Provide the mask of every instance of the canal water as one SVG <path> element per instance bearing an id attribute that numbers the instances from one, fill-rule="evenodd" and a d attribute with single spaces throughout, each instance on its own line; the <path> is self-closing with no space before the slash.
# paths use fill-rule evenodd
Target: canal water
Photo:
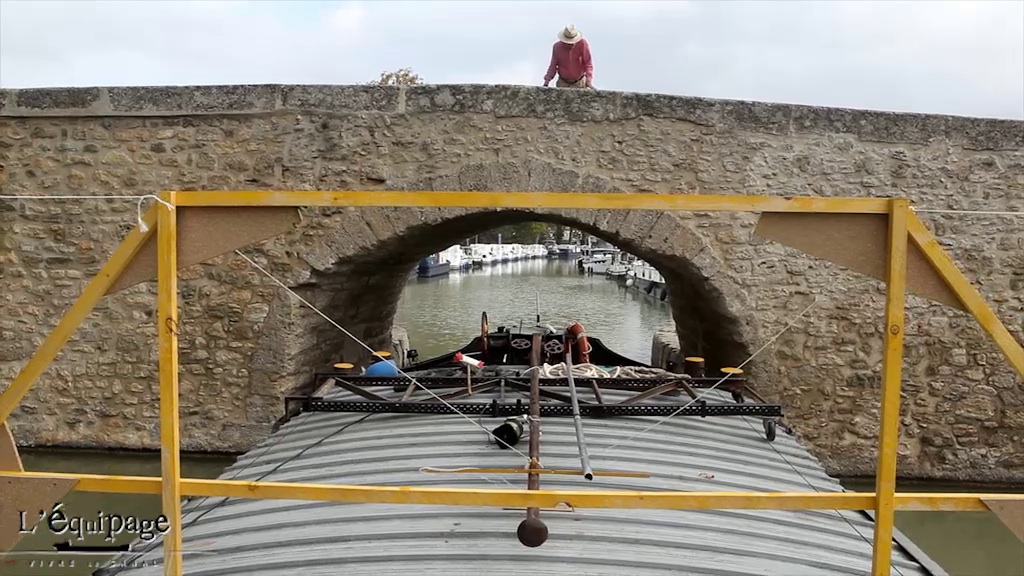
<path id="1" fill-rule="evenodd" d="M 575 320 L 613 349 L 644 363 L 650 360 L 651 340 L 656 329 L 670 319 L 669 306 L 600 276 L 581 276 L 569 262 L 540 260 L 504 264 L 434 279 L 411 279 L 399 304 L 396 323 L 409 331 L 411 343 L 423 359 L 459 348 L 480 332 L 480 312 L 487 311 L 491 327 L 535 325 L 538 308 L 542 322 L 558 327 Z M 896 527 L 953 576 L 1024 576 L 1024 547 L 991 512 L 897 512 Z M 26 470 L 133 475 L 160 475 L 160 454 L 73 450 L 29 449 L 21 451 Z M 0 575 L 80 576 L 93 573 L 92 564 L 105 562 L 107 556 L 58 556 L 34 553 L 70 538 L 68 534 L 48 535 L 44 519 L 40 529 L 21 540 L 14 553 L 0 558 Z M 114 495 L 73 492 L 63 499 L 65 517 L 91 519 L 104 512 L 131 515 L 143 520 L 153 520 L 161 514 L 159 495 Z M 183 455 L 183 475 L 198 478 L 215 478 L 234 461 L 233 456 Z M 965 486 L 909 482 L 898 485 L 901 491 L 939 492 L 950 491 L 1021 492 L 1024 487 Z M 871 480 L 846 479 L 842 482 L 849 490 L 873 491 Z M 108 545 L 99 534 L 75 544 Z M 120 534 L 113 543 L 126 544 L 134 540 L 131 534 Z"/>
<path id="2" fill-rule="evenodd" d="M 494 265 L 487 268 L 452 274 L 446 277 L 414 279 L 409 282 L 397 310 L 396 323 L 408 331 L 412 347 L 418 350 L 420 359 L 425 359 L 460 348 L 480 333 L 481 312 L 487 312 L 490 328 L 532 326 L 537 323 L 538 309 L 541 323 L 559 327 L 574 321 L 580 322 L 590 336 L 595 336 L 612 349 L 628 357 L 645 363 L 650 361 L 652 337 L 656 329 L 672 319 L 669 306 L 635 290 L 625 290 L 615 281 L 599 275 L 587 276 L 580 274 L 573 263 L 565 260 L 536 259 Z"/>

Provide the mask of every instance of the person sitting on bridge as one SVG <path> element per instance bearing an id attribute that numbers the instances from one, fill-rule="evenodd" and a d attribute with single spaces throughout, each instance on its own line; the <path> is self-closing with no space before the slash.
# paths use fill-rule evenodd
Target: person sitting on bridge
<path id="1" fill-rule="evenodd" d="M 558 35 L 558 40 L 553 46 L 550 64 L 544 79 L 544 86 L 548 86 L 551 80 L 558 74 L 557 87 L 582 88 L 593 88 L 593 65 L 589 45 L 587 41 L 574 25 L 567 25 Z"/>

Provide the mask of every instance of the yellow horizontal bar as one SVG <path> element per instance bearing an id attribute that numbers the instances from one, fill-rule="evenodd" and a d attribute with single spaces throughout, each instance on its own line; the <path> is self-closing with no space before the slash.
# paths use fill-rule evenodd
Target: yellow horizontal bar
<path id="1" fill-rule="evenodd" d="M 309 484 L 277 482 L 254 482 L 182 478 L 181 495 L 259 499 L 305 500 L 364 503 L 553 508 L 563 502 L 577 508 L 719 509 L 836 510 L 869 510 L 874 508 L 875 493 L 692 492 L 594 491 L 573 491 L 494 489 L 470 489 Z M 79 480 L 74 490 L 91 492 L 161 494 L 160 477 L 118 476 L 37 472 L 0 472 L 0 477 L 66 478 Z M 988 510 L 982 499 L 1024 501 L 1023 494 L 896 493 L 896 509 L 905 510 L 983 511 Z"/>
<path id="2" fill-rule="evenodd" d="M 531 209 L 598 209 L 767 212 L 867 213 L 888 214 L 890 200 L 883 198 L 774 197 L 733 195 L 712 195 L 539 192 L 500 192 L 368 191 L 288 191 L 241 190 L 237 191 L 175 191 L 175 204 L 179 206 L 208 207 L 215 206 L 285 206 L 436 207 Z"/>

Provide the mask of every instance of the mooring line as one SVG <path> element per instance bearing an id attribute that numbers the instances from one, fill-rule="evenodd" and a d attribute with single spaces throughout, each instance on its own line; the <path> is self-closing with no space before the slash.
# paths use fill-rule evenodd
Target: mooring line
<path id="1" fill-rule="evenodd" d="M 934 209 L 918 208 L 911 206 L 910 208 L 913 212 L 926 213 L 951 214 L 980 215 L 1002 216 L 1019 217 L 1024 217 L 1024 211 L 997 211 L 975 210 Z"/>
<path id="2" fill-rule="evenodd" d="M 330 323 L 372 354 L 377 355 L 374 350 L 335 321 L 314 306 L 251 259 L 238 250 L 234 250 L 236 253 L 290 294 Z M 396 365 L 396 371 L 449 408 L 456 414 L 462 417 L 475 427 L 479 428 L 486 432 L 489 437 L 493 437 L 498 440 L 491 431 L 479 424 L 411 376 Z M 529 462 L 529 457 L 511 445 L 508 448 Z"/>

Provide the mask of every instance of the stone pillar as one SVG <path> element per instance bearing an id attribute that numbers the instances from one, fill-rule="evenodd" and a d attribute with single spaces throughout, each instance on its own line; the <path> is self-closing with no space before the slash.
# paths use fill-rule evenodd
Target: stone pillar
<path id="1" fill-rule="evenodd" d="M 657 329 L 652 338 L 651 365 L 658 368 L 667 369 L 669 361 L 674 361 L 677 365 L 681 367 L 683 362 L 683 354 L 681 350 L 674 321 L 670 321 Z"/>
<path id="2" fill-rule="evenodd" d="M 404 368 L 408 362 L 406 355 L 411 348 L 408 333 L 404 328 L 397 326 L 393 326 L 391 331 L 392 349 L 392 353 L 396 363 L 400 368 Z"/>

